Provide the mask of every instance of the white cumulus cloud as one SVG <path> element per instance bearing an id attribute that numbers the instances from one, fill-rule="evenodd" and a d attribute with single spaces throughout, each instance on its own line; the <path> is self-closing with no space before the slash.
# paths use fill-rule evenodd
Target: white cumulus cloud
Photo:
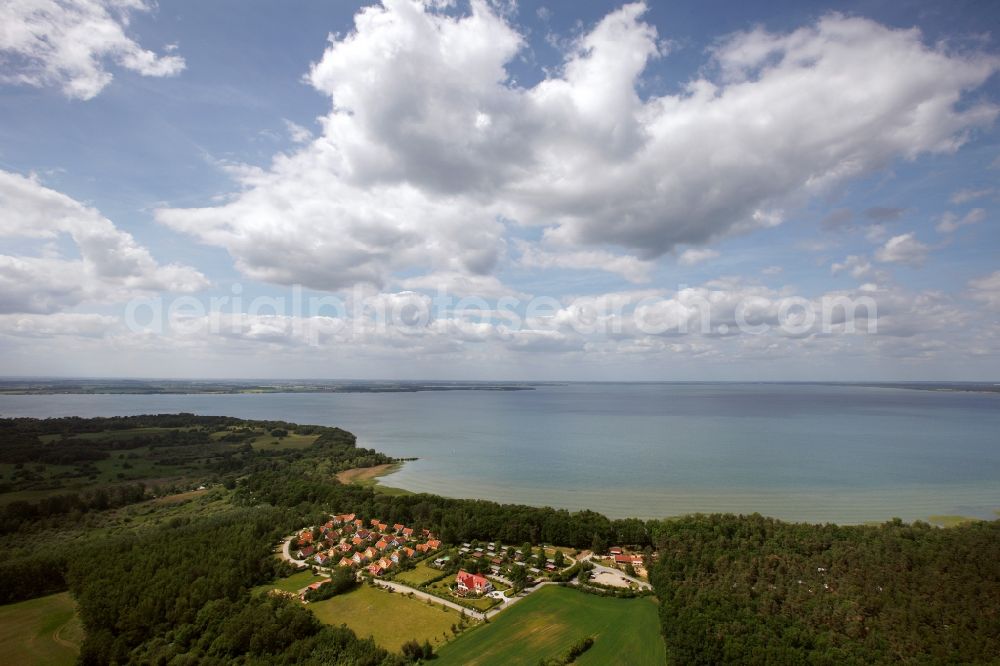
<path id="1" fill-rule="evenodd" d="M 159 77 L 176 75 L 185 68 L 185 60 L 177 55 L 159 55 L 142 47 L 126 33 L 131 12 L 152 10 L 152 4 L 142 0 L 7 0 L 0 4 L 0 82 L 36 86 L 58 86 L 67 97 L 86 100 L 96 97 L 111 81 L 114 75 L 105 68 L 109 62 L 145 76 Z"/>
<path id="2" fill-rule="evenodd" d="M 16 173 L 0 171 L 0 238 L 29 238 L 55 240 L 66 234 L 74 242 L 79 258 L 46 255 L 32 256 L 0 254 L 0 312 L 52 312 L 87 301 L 121 300 L 139 292 L 194 292 L 209 285 L 202 273 L 188 266 L 158 263 L 146 248 L 138 244 L 132 235 L 119 229 L 98 211 L 43 185 L 36 180 Z"/>
<path id="3" fill-rule="evenodd" d="M 245 169 L 238 177 L 242 189 L 221 205 L 197 209 L 162 209 L 158 220 L 207 242 L 227 249 L 247 276 L 332 290 L 363 282 L 382 286 L 400 271 L 491 273 L 505 253 L 506 224 L 543 226 L 545 243 L 562 246 L 618 247 L 645 262 L 683 245 L 703 245 L 717 238 L 781 224 L 783 210 L 846 180 L 922 154 L 955 152 L 975 129 L 992 124 L 999 110 L 989 102 L 963 102 L 999 68 L 997 58 L 926 44 L 918 30 L 896 30 L 866 19 L 832 14 L 786 34 L 755 30 L 722 38 L 699 75 L 673 94 L 640 96 L 644 73 L 653 60 L 665 58 L 656 29 L 641 19 L 647 6 L 635 2 L 610 13 L 569 45 L 561 67 L 530 88 L 514 83 L 510 68 L 528 40 L 487 2 L 473 0 L 468 11 L 417 0 L 388 0 L 358 11 L 352 32 L 331 36 L 328 49 L 308 74 L 313 86 L 330 97 L 332 109 L 322 121 L 322 134 L 291 155 L 277 155 L 268 169 Z M 584 254 L 559 261 L 586 263 Z"/>
<path id="4" fill-rule="evenodd" d="M 892 236 L 884 245 L 876 250 L 875 257 L 878 261 L 885 263 L 898 263 L 918 267 L 922 265 L 926 259 L 930 249 L 927 245 L 917 240 L 913 232 Z"/>

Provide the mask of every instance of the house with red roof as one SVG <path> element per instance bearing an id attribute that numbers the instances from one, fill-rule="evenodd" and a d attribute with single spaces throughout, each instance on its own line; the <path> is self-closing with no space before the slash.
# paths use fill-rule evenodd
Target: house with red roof
<path id="1" fill-rule="evenodd" d="M 407 527 L 402 530 L 402 533 L 404 537 L 408 538 L 412 537 L 414 531 L 413 528 L 411 528 Z"/>
<path id="2" fill-rule="evenodd" d="M 629 555 L 619 554 L 614 556 L 614 560 L 616 564 L 622 564 L 643 565 L 643 558 L 639 555 Z"/>
<path id="3" fill-rule="evenodd" d="M 383 538 L 379 540 L 376 544 L 376 548 L 381 551 L 386 550 L 389 546 L 389 542 Z"/>
<path id="4" fill-rule="evenodd" d="M 432 539 L 427 541 L 426 543 L 429 549 L 436 550 L 441 546 L 441 541 Z"/>
<path id="5" fill-rule="evenodd" d="M 456 576 L 457 591 L 460 595 L 469 594 L 483 594 L 492 591 L 493 587 L 489 580 L 486 577 L 476 574 L 469 573 L 461 569 Z"/>

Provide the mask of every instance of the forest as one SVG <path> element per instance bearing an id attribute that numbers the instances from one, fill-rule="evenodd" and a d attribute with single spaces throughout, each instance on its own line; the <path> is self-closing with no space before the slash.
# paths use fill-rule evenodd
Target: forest
<path id="1" fill-rule="evenodd" d="M 414 494 L 386 494 L 370 486 L 340 484 L 334 475 L 342 469 L 392 462 L 390 457 L 355 446 L 354 436 L 340 429 L 189 415 L 164 415 L 115 419 L 0 419 L 0 466 L 12 471 L 34 446 L 43 449 L 57 442 L 88 442 L 82 448 L 117 455 L 126 450 L 154 456 L 166 448 L 188 449 L 194 441 L 209 442 L 207 452 L 174 468 L 186 482 L 212 488 L 218 499 L 213 513 L 160 519 L 154 496 L 164 491 L 147 478 L 118 483 L 72 477 L 51 489 L 51 496 L 18 500 L 19 482 L 12 474 L 3 491 L 0 579 L 3 603 L 69 589 L 77 600 L 86 633 L 82 663 L 313 663 L 392 664 L 418 657 L 390 654 L 345 629 L 325 626 L 297 602 L 251 593 L 253 587 L 287 571 L 272 554 L 281 537 L 334 513 L 355 513 L 432 530 L 446 542 L 497 540 L 504 543 L 542 543 L 603 551 L 610 545 L 629 545 L 645 553 L 660 610 L 669 659 L 673 663 L 991 663 L 1000 649 L 1000 522 L 981 522 L 947 529 L 892 521 L 877 527 L 792 524 L 757 516 L 699 515 L 663 520 L 612 520 L 600 514 Z M 119 506 L 138 503 L 152 512 L 151 526 L 110 531 L 102 527 Z M 281 448 L 280 432 L 317 435 L 306 448 Z M 53 479 L 47 451 L 30 459 L 40 477 Z M 82 522 L 95 527 L 80 528 L 66 547 L 67 527 Z M 172 429 L 183 434 L 151 433 L 154 428 Z M 141 439 L 141 446 L 131 447 L 129 432 Z"/>
<path id="2" fill-rule="evenodd" d="M 920 522 L 909 525 L 895 519 L 880 526 L 851 526 L 791 524 L 759 516 L 714 515 L 688 517 L 660 523 L 655 535 L 658 558 L 651 571 L 651 580 L 661 603 L 661 618 L 670 661 L 688 664 L 761 663 L 860 664 L 867 663 L 995 663 L 1000 650 L 1000 521 L 980 522 L 943 530 Z"/>

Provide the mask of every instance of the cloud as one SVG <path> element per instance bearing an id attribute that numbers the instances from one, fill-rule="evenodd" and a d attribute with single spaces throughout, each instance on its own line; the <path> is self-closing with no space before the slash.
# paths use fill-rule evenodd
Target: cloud
<path id="1" fill-rule="evenodd" d="M 284 123 L 290 139 L 295 143 L 305 143 L 313 139 L 313 135 L 310 130 L 292 121 L 285 119 Z"/>
<path id="2" fill-rule="evenodd" d="M 685 266 L 692 266 L 696 264 L 716 258 L 720 256 L 720 252 L 706 248 L 697 249 L 693 248 L 684 251 L 678 259 L 678 264 Z"/>
<path id="3" fill-rule="evenodd" d="M 951 233 L 962 227 L 976 224 L 981 222 L 986 219 L 987 214 L 985 209 L 981 208 L 974 208 L 960 218 L 952 212 L 948 212 L 944 213 L 935 228 L 939 233 Z"/>
<path id="4" fill-rule="evenodd" d="M 102 338 L 119 325 L 119 320 L 115 317 L 97 314 L 83 313 L 56 313 L 54 314 L 0 314 L 0 334 L 20 337 L 39 338 L 46 338 L 60 336 L 67 336 L 89 338 Z"/>
<path id="5" fill-rule="evenodd" d="M 36 180 L 15 173 L 0 171 L 0 238 L 28 238 L 54 240 L 67 234 L 75 244 L 79 259 L 69 259 L 58 256 L 20 256 L 0 255 L 0 312 L 51 312 L 87 301 L 122 300 L 136 293 L 165 291 L 192 292 L 206 287 L 208 283 L 204 276 L 193 268 L 176 264 L 161 265 L 129 234 L 117 228 L 97 211 L 42 185 Z"/>
<path id="6" fill-rule="evenodd" d="M 518 244 L 521 251 L 519 263 L 524 268 L 559 268 L 579 270 L 598 270 L 620 275 L 627 280 L 634 283 L 645 283 L 651 280 L 650 274 L 654 266 L 653 262 L 642 260 L 634 256 L 617 254 L 601 250 L 567 251 L 552 252 L 522 242 Z"/>
<path id="7" fill-rule="evenodd" d="M 159 77 L 176 75 L 185 68 L 185 59 L 176 55 L 159 55 L 143 48 L 126 34 L 130 12 L 150 12 L 154 6 L 144 0 L 17 0 L 0 4 L 0 82 L 38 87 L 58 86 L 67 97 L 88 100 L 100 93 L 111 81 L 114 76 L 104 68 L 110 62 L 145 76 Z"/>
<path id="8" fill-rule="evenodd" d="M 407 278 L 399 280 L 399 285 L 405 289 L 441 293 L 458 296 L 476 296 L 486 299 L 497 299 L 505 297 L 524 298 L 528 296 L 505 285 L 496 277 L 487 275 L 469 275 L 457 272 L 441 272 Z"/>
<path id="9" fill-rule="evenodd" d="M 831 273 L 835 275 L 846 271 L 853 277 L 857 279 L 861 279 L 871 275 L 873 269 L 870 261 L 865 257 L 854 255 L 850 255 L 841 263 L 833 263 L 831 266 Z"/>
<path id="10" fill-rule="evenodd" d="M 865 216 L 869 219 L 881 223 L 889 222 L 898 220 L 907 209 L 898 207 L 889 207 L 880 206 L 869 208 L 865 210 Z"/>
<path id="11" fill-rule="evenodd" d="M 899 263 L 911 266 L 918 267 L 922 265 L 926 259 L 930 248 L 916 239 L 915 234 L 911 232 L 891 237 L 880 249 L 876 250 L 875 257 L 878 261 L 885 263 Z"/>
<path id="12" fill-rule="evenodd" d="M 969 281 L 969 296 L 973 299 L 984 303 L 993 308 L 1000 308 L 1000 271 L 996 271 L 992 273 Z"/>
<path id="13" fill-rule="evenodd" d="M 922 154 L 953 152 L 998 115 L 996 105 L 962 99 L 998 70 L 997 58 L 925 45 L 918 30 L 894 30 L 869 20 L 830 14 L 808 26 L 780 35 L 759 29 L 722 38 L 700 75 L 674 94 L 639 96 L 647 65 L 664 56 L 656 29 L 642 20 L 645 4 L 629 4 L 609 14 L 571 43 L 561 67 L 530 88 L 515 84 L 510 70 L 527 39 L 485 2 L 473 1 L 467 13 L 430 2 L 387 1 L 358 11 L 353 32 L 335 36 L 308 76 L 312 86 L 330 97 L 332 109 L 322 121 L 322 134 L 291 155 L 276 155 L 268 169 L 248 169 L 237 177 L 241 190 L 216 207 L 159 210 L 159 221 L 229 251 L 244 274 L 264 280 L 337 290 L 359 282 L 385 286 L 400 271 L 491 273 L 504 253 L 507 224 L 543 226 L 545 242 L 562 246 L 616 247 L 649 261 L 677 248 L 780 224 L 784 207 L 799 204 L 841 182 Z"/>
<path id="14" fill-rule="evenodd" d="M 976 190 L 974 189 L 964 189 L 954 192 L 950 198 L 951 203 L 958 205 L 961 205 L 980 198 L 991 195 L 995 192 L 995 188 L 990 187 Z"/>
<path id="15" fill-rule="evenodd" d="M 853 227 L 854 214 L 853 211 L 847 208 L 840 208 L 832 211 L 823 218 L 821 222 L 821 228 L 827 231 L 832 231 Z"/>

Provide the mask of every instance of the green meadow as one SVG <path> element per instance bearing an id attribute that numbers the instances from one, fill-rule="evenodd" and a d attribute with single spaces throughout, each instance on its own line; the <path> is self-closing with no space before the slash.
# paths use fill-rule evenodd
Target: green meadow
<path id="1" fill-rule="evenodd" d="M 55 665 L 75 663 L 83 637 L 83 631 L 72 599 L 67 592 L 16 603 L 0 606 L 0 663 L 22 666 L 37 664 Z"/>
<path id="2" fill-rule="evenodd" d="M 561 657 L 572 645 L 589 636 L 594 639 L 593 647 L 573 662 L 582 666 L 601 666 L 615 664 L 626 666 L 662 665 L 666 663 L 665 645 L 661 637 L 656 603 L 651 598 L 625 599 L 605 598 L 562 587 L 547 586 L 499 614 L 489 622 L 463 634 L 440 650 L 437 666 L 461 665 L 498 666 L 536 666 L 540 660 Z"/>

